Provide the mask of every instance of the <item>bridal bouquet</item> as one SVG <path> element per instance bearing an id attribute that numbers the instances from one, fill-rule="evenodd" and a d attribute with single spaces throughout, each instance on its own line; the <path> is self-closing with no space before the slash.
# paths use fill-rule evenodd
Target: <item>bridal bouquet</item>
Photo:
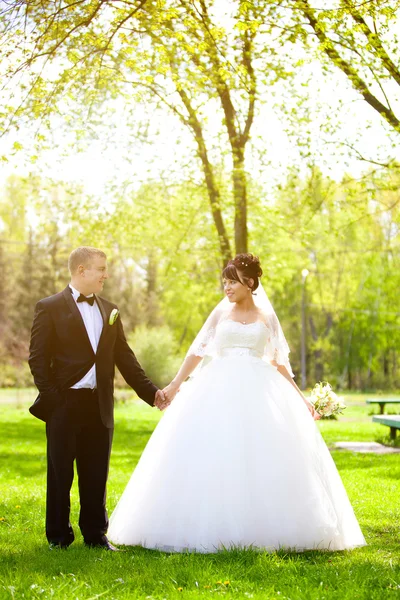
<path id="1" fill-rule="evenodd" d="M 341 414 L 346 407 L 342 399 L 334 393 L 330 384 L 326 382 L 319 382 L 314 386 L 309 399 L 313 405 L 315 410 L 320 414 L 322 418 L 327 417 L 336 417 L 336 415 Z"/>

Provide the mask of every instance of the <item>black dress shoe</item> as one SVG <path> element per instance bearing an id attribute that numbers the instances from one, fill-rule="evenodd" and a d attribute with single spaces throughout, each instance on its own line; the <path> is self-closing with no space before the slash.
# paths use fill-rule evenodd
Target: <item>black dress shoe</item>
<path id="1" fill-rule="evenodd" d="M 116 552 L 120 550 L 114 546 L 107 540 L 106 542 L 92 543 L 85 542 L 85 545 L 90 548 L 100 548 L 108 551 L 112 551 Z"/>

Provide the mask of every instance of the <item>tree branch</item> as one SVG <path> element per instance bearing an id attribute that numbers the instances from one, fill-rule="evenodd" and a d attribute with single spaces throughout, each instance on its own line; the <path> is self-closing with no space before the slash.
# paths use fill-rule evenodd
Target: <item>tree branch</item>
<path id="1" fill-rule="evenodd" d="M 359 150 L 349 143 L 340 141 L 340 142 L 329 140 L 324 140 L 325 144 L 330 144 L 341 145 L 346 147 L 350 149 L 356 154 L 358 159 L 364 162 L 367 162 L 386 169 L 392 167 L 396 163 L 395 159 L 391 159 L 386 162 L 381 162 L 365 157 Z"/>
<path id="2" fill-rule="evenodd" d="M 243 57 L 243 63 L 246 68 L 249 75 L 250 84 L 249 95 L 249 101 L 246 121 L 244 129 L 240 137 L 240 143 L 243 148 L 245 146 L 249 138 L 250 131 L 254 118 L 254 112 L 256 93 L 256 78 L 252 63 L 252 43 L 256 34 L 251 34 L 246 30 L 244 34 Z"/>
<path id="3" fill-rule="evenodd" d="M 323 47 L 323 50 L 336 66 L 342 70 L 352 84 L 355 90 L 361 93 L 367 103 L 375 110 L 398 132 L 400 132 L 400 121 L 393 112 L 392 110 L 381 103 L 370 91 L 367 85 L 350 63 L 343 59 L 334 47 L 331 39 L 327 37 L 319 23 L 314 11 L 310 6 L 307 0 L 302 0 L 300 5 L 303 13 L 305 15 Z"/>
<path id="4" fill-rule="evenodd" d="M 202 20 L 212 42 L 210 46 L 210 58 L 214 65 L 217 82 L 217 92 L 220 98 L 225 117 L 229 138 L 232 148 L 236 147 L 240 139 L 240 130 L 238 131 L 235 124 L 236 116 L 236 111 L 232 102 L 228 85 L 221 75 L 221 64 L 217 53 L 215 49 L 215 41 L 211 33 L 210 28 L 211 23 L 209 17 L 206 4 L 204 0 L 200 0 L 200 4 L 202 9 Z"/>
<path id="5" fill-rule="evenodd" d="M 357 24 L 359 25 L 361 30 L 364 34 L 369 42 L 376 52 L 375 56 L 379 58 L 387 71 L 391 75 L 398 85 L 400 85 L 400 72 L 389 56 L 384 48 L 378 35 L 371 31 L 364 19 L 356 9 L 356 8 L 349 3 L 348 0 L 344 0 L 348 8 L 349 13 Z"/>
<path id="6" fill-rule="evenodd" d="M 83 26 L 88 27 L 104 4 L 105 4 L 106 0 L 99 0 L 98 4 L 90 15 L 76 24 L 49 49 L 43 52 L 33 55 L 25 61 L 15 70 L 14 74 L 18 73 L 21 70 L 27 66 L 31 65 L 35 60 L 44 56 L 53 56 L 58 49 L 76 30 Z"/>

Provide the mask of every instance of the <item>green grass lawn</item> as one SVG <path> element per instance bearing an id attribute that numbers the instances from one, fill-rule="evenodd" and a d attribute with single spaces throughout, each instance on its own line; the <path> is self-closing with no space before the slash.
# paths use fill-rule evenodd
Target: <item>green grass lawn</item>
<path id="1" fill-rule="evenodd" d="M 229 597 L 271 600 L 355 599 L 376 600 L 400 597 L 400 454 L 378 455 L 333 451 L 333 455 L 369 546 L 348 552 L 262 553 L 249 550 L 227 552 L 211 555 L 178 554 L 172 555 L 132 547 L 119 554 L 84 548 L 77 525 L 78 501 L 76 481 L 72 493 L 72 521 L 77 539 L 68 550 L 48 550 L 44 534 L 45 494 L 45 444 L 44 425 L 27 413 L 27 402 L 35 396 L 33 390 L 24 390 L 17 393 L 0 391 L 1 436 L 0 441 L 0 598 L 111 599 L 143 598 L 152 599 Z M 115 433 L 108 489 L 108 506 L 111 513 L 154 427 L 161 415 L 141 401 L 117 405 Z M 347 398 L 349 406 L 339 421 L 323 421 L 318 424 L 329 447 L 336 441 L 388 441 L 387 428 L 371 422 L 371 407 L 363 403 L 365 396 L 352 395 Z"/>

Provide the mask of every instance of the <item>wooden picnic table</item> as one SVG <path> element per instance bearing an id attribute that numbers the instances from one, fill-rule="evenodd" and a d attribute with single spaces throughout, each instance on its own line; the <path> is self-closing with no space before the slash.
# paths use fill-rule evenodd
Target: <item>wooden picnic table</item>
<path id="1" fill-rule="evenodd" d="M 396 439 L 396 433 L 397 429 L 400 429 L 400 415 L 375 415 L 372 419 L 373 421 L 390 427 L 390 435 L 391 439 Z"/>
<path id="2" fill-rule="evenodd" d="M 375 398 L 373 399 L 366 399 L 366 403 L 369 404 L 378 404 L 380 409 L 380 413 L 381 415 L 385 414 L 384 409 L 386 404 L 400 404 L 400 398 L 385 398 L 379 399 Z"/>

